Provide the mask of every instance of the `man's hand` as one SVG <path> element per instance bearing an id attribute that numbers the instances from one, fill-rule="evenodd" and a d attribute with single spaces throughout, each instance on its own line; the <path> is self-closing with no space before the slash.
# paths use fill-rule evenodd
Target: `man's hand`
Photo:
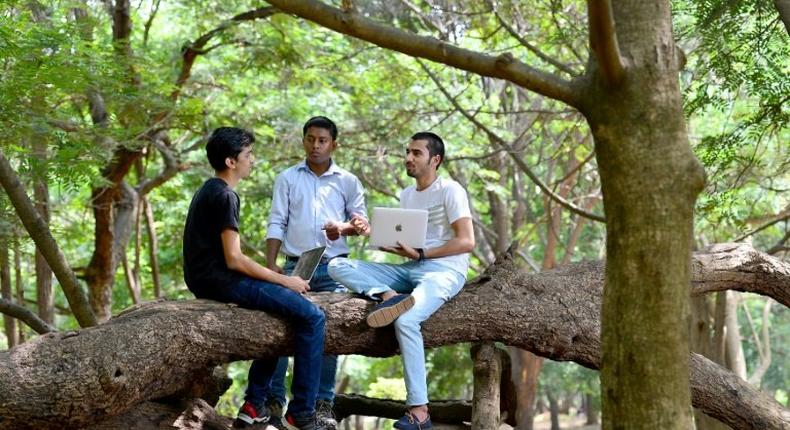
<path id="1" fill-rule="evenodd" d="M 415 260 L 419 259 L 419 253 L 416 249 L 402 243 L 403 242 L 397 241 L 398 247 L 380 247 L 379 249 L 383 251 L 388 252 L 399 255 L 403 257 Z"/>
<path id="2" fill-rule="evenodd" d="M 342 235 L 343 225 L 344 224 L 331 221 L 325 224 L 322 228 L 325 232 L 328 239 L 333 241 L 338 239 Z"/>
<path id="3" fill-rule="evenodd" d="M 309 283 L 303 279 L 297 276 L 283 276 L 280 282 L 283 286 L 291 290 L 300 294 L 304 294 L 310 290 Z"/>
<path id="4" fill-rule="evenodd" d="M 354 214 L 349 222 L 357 235 L 365 236 L 369 236 L 371 230 L 368 221 L 364 218 L 358 214 Z"/>
<path id="5" fill-rule="evenodd" d="M 279 266 L 275 263 L 271 264 L 267 264 L 267 268 L 279 274 L 283 274 L 284 273 L 283 268 Z"/>

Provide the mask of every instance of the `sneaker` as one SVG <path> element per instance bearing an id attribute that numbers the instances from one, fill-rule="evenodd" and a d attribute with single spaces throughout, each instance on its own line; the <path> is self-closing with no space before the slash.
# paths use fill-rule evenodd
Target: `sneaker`
<path id="1" fill-rule="evenodd" d="M 315 414 L 307 417 L 296 417 L 286 412 L 283 422 L 287 430 L 328 430 L 328 428 L 320 422 Z"/>
<path id="2" fill-rule="evenodd" d="M 427 416 L 425 420 L 421 422 L 417 420 L 411 412 L 407 411 L 404 416 L 397 421 L 393 424 L 393 428 L 401 430 L 422 430 L 429 429 L 433 428 L 430 416 Z"/>
<path id="3" fill-rule="evenodd" d="M 414 306 L 415 300 L 413 296 L 409 294 L 399 294 L 375 306 L 373 311 L 371 311 L 367 318 L 367 324 L 372 328 L 383 327 L 390 324 Z"/>
<path id="4" fill-rule="evenodd" d="M 269 422 L 269 416 L 264 407 L 256 407 L 248 401 L 245 401 L 239 411 L 236 419 L 233 424 L 233 428 L 244 428 L 256 424 Z"/>
<path id="5" fill-rule="evenodd" d="M 319 399 L 316 404 L 316 416 L 318 421 L 325 426 L 326 429 L 331 430 L 336 430 L 338 425 L 333 409 L 333 403 L 327 400 Z"/>
<path id="6" fill-rule="evenodd" d="M 282 418 L 283 414 L 283 405 L 275 400 L 271 400 L 266 403 L 267 410 L 270 416 L 269 425 L 274 427 L 278 430 L 286 430 L 286 428 Z"/>

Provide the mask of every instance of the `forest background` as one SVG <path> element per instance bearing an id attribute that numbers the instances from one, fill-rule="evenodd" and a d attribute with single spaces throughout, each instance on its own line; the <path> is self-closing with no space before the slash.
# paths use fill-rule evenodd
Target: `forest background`
<path id="1" fill-rule="evenodd" d="M 367 188 L 367 207 L 397 205 L 397 192 L 410 183 L 402 165 L 403 149 L 413 131 L 433 130 L 446 140 L 449 154 L 440 171 L 463 184 L 471 196 L 477 241 L 470 278 L 480 273 L 512 244 L 523 270 L 538 272 L 571 262 L 606 258 L 601 188 L 591 134 L 585 119 L 574 109 L 508 82 L 419 60 L 340 35 L 257 2 L 173 1 L 9 1 L 0 6 L 0 139 L 3 153 L 46 222 L 66 260 L 89 293 L 91 307 L 100 321 L 136 303 L 157 298 L 191 299 L 182 279 L 181 233 L 191 195 L 211 173 L 202 149 L 209 132 L 219 125 L 236 125 L 255 131 L 256 171 L 238 190 L 242 198 L 242 236 L 247 252 L 261 260 L 274 175 L 302 159 L 301 126 L 311 115 L 329 115 L 341 129 L 334 161 L 356 174 Z M 699 250 L 712 243 L 743 241 L 786 262 L 790 251 L 790 110 L 790 43 L 788 21 L 777 1 L 677 1 L 672 2 L 674 34 L 686 62 L 679 75 L 691 145 L 707 173 L 707 183 L 695 206 L 694 247 Z M 586 2 L 544 0 L 525 5 L 506 2 L 425 1 L 358 2 L 358 13 L 493 55 L 511 52 L 556 72 L 576 76 L 588 61 Z M 731 369 L 787 407 L 790 382 L 788 309 L 767 297 L 729 291 L 692 299 L 692 348 Z M 75 311 L 40 255 L 5 192 L 0 195 L 0 256 L 3 299 L 28 309 L 59 331 L 79 328 Z M 598 373 L 571 363 L 556 363 L 510 347 L 521 423 L 531 422 L 537 405 L 564 404 L 563 410 L 596 408 L 599 401 Z M 385 398 L 405 398 L 398 358 L 376 359 L 349 355 L 342 360 L 338 377 L 340 391 Z M 472 393 L 472 364 L 467 343 L 428 351 L 431 399 L 469 399 Z M 234 384 L 217 405 L 220 412 L 231 416 L 240 402 L 248 362 L 228 365 Z M 5 316 L 0 348 L 12 347 L 37 335 L 29 326 Z M 378 260 L 383 256 L 365 250 L 365 240 L 351 239 L 352 256 Z"/>

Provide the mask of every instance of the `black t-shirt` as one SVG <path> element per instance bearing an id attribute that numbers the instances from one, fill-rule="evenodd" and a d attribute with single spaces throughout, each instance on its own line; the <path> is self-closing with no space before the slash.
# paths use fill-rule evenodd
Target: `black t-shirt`
<path id="1" fill-rule="evenodd" d="M 184 279 L 189 289 L 198 297 L 211 297 L 217 295 L 222 289 L 231 288 L 243 278 L 242 274 L 228 268 L 225 261 L 221 236 L 222 231 L 229 228 L 238 231 L 240 198 L 237 193 L 230 188 L 226 182 L 219 178 L 213 177 L 206 181 L 194 196 L 191 202 L 185 225 L 183 239 Z"/>

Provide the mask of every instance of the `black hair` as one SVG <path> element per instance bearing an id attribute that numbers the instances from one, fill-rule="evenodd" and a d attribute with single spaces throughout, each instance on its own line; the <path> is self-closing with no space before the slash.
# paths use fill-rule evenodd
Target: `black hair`
<path id="1" fill-rule="evenodd" d="M 331 135 L 333 140 L 337 140 L 338 130 L 336 124 L 330 119 L 324 116 L 314 116 L 305 123 L 303 127 L 303 136 L 305 136 L 309 128 L 314 127 L 321 128 L 325 129 L 329 131 Z"/>
<path id="2" fill-rule="evenodd" d="M 228 169 L 225 160 L 230 157 L 235 159 L 243 149 L 251 145 L 255 140 L 254 135 L 249 131 L 240 128 L 232 127 L 219 127 L 213 131 L 206 145 L 206 152 L 209 162 L 214 169 L 219 172 Z"/>
<path id="3" fill-rule="evenodd" d="M 430 132 L 423 131 L 414 134 L 411 138 L 412 141 L 419 140 L 425 140 L 427 143 L 427 148 L 430 156 L 432 157 L 436 155 L 440 156 L 439 164 L 437 164 L 437 171 L 438 168 L 444 160 L 445 154 L 445 149 L 444 144 L 442 140 L 437 134 Z"/>

